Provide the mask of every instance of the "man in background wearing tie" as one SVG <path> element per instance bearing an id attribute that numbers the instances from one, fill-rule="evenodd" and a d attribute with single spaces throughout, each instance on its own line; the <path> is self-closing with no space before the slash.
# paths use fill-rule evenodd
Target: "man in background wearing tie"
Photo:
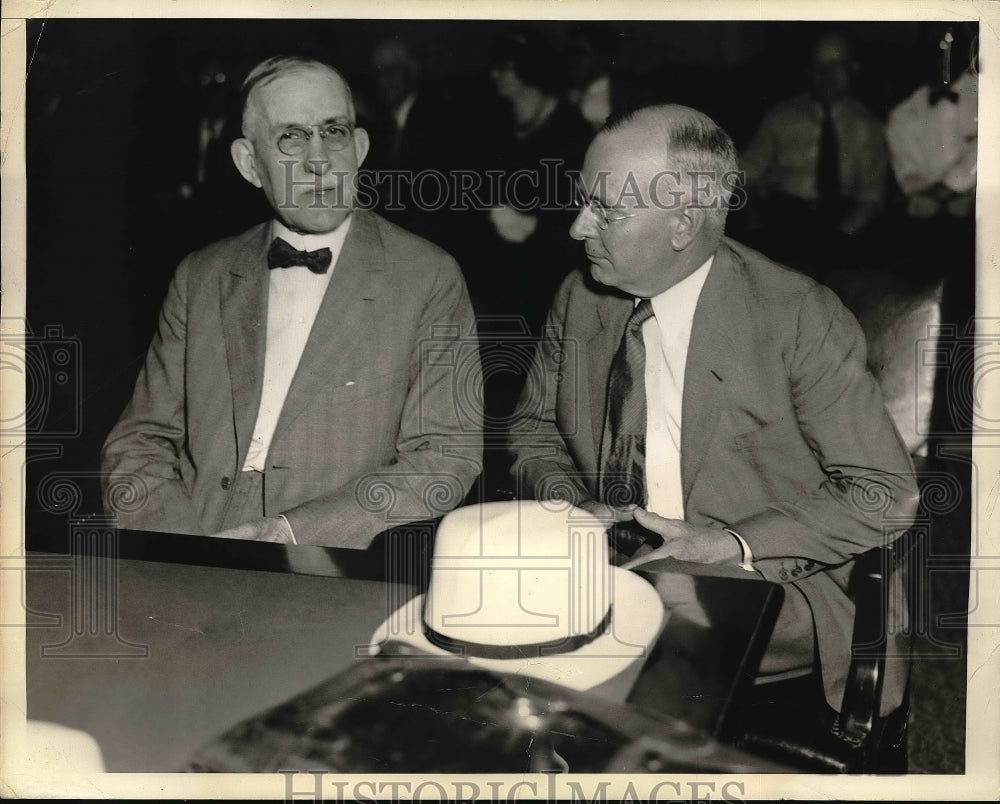
<path id="1" fill-rule="evenodd" d="M 353 209 L 356 174 L 370 147 L 366 130 L 357 127 L 350 89 L 335 68 L 313 60 L 278 56 L 256 66 L 243 82 L 243 136 L 232 143 L 232 157 L 242 177 L 264 191 L 275 219 L 186 257 L 173 279 L 134 396 L 105 443 L 102 458 L 108 504 L 122 527 L 287 543 L 365 547 L 388 526 L 437 517 L 460 504 L 481 468 L 481 396 L 473 313 L 459 268 L 447 253 L 369 212 Z"/>
<path id="2" fill-rule="evenodd" d="M 769 255 L 822 280 L 826 272 L 844 267 L 822 257 L 831 249 L 848 250 L 853 240 L 867 231 L 883 209 L 888 176 L 888 154 L 881 122 L 853 95 L 852 84 L 857 68 L 846 39 L 837 32 L 826 32 L 812 46 L 808 68 L 810 90 L 778 104 L 766 113 L 755 136 L 740 158 L 753 208 L 758 211 L 764 228 L 760 246 Z M 817 249 L 819 238 L 825 243 Z"/>
<path id="3" fill-rule="evenodd" d="M 679 105 L 643 108 L 605 126 L 588 149 L 580 179 L 581 209 L 569 233 L 584 244 L 590 271 L 571 275 L 558 292 L 512 433 L 515 481 L 521 497 L 565 499 L 620 523 L 611 532 L 619 563 L 630 568 L 662 558 L 737 568 L 785 585 L 785 601 L 760 671 L 760 680 L 780 680 L 810 671 L 817 650 L 828 701 L 838 709 L 849 664 L 853 605 L 845 593 L 852 557 L 886 542 L 911 522 L 918 497 L 912 465 L 865 364 L 865 342 L 858 324 L 830 290 L 723 236 L 725 219 L 737 181 L 735 151 L 730 137 L 704 114 Z M 886 705 L 898 705 L 903 692 L 886 679 Z"/>

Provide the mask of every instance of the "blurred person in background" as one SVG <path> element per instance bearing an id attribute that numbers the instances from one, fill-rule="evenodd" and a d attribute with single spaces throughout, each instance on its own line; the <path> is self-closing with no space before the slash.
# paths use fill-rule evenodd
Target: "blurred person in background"
<path id="1" fill-rule="evenodd" d="M 972 218 L 977 176 L 979 58 L 968 50 L 972 45 L 965 41 L 965 49 L 957 47 L 953 26 L 947 26 L 932 52 L 936 54 L 931 81 L 922 85 L 889 113 L 886 132 L 894 175 L 906 199 L 906 213 L 913 218 L 924 220 L 943 214 L 956 218 Z"/>
<path id="2" fill-rule="evenodd" d="M 615 101 L 612 73 L 615 60 L 616 41 L 613 29 L 606 24 L 594 22 L 578 24 L 572 28 L 567 53 L 570 87 L 567 97 L 579 108 L 581 114 L 596 132 L 604 124 L 613 110 Z"/>
<path id="3" fill-rule="evenodd" d="M 494 44 L 489 74 L 500 105 L 501 124 L 482 141 L 484 166 L 503 175 L 484 232 L 486 239 L 481 245 L 486 262 L 478 279 L 488 312 L 522 315 L 530 332 L 537 333 L 556 287 L 570 267 L 564 233 L 573 191 L 569 171 L 578 171 L 591 131 L 577 109 L 561 97 L 566 83 L 562 63 L 552 44 L 533 31 L 519 30 L 500 37 Z"/>
<path id="4" fill-rule="evenodd" d="M 461 117 L 462 108 L 450 86 L 425 78 L 417 45 L 400 36 L 391 36 L 376 42 L 370 57 L 372 93 L 368 126 L 373 132 L 373 145 L 367 165 L 375 209 L 392 221 L 451 251 L 456 246 L 454 210 L 456 200 L 449 174 L 450 169 L 461 166 L 466 126 Z"/>
<path id="5" fill-rule="evenodd" d="M 811 50 L 809 68 L 810 90 L 776 105 L 766 113 L 754 138 L 741 156 L 740 164 L 745 174 L 749 199 L 760 214 L 763 229 L 760 247 L 775 258 L 822 280 L 828 268 L 850 261 L 851 239 L 865 232 L 884 208 L 888 161 L 882 124 L 853 94 L 852 85 L 858 70 L 846 39 L 837 32 L 827 32 L 818 39 Z"/>

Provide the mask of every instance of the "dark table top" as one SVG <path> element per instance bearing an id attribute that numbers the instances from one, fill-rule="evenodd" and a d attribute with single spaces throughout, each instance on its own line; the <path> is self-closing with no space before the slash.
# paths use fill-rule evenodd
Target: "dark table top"
<path id="1" fill-rule="evenodd" d="M 370 635 L 387 616 L 419 591 L 419 570 L 413 583 L 382 581 L 393 562 L 383 556 L 350 551 L 287 548 L 285 560 L 272 563 L 285 571 L 247 570 L 277 556 L 273 545 L 226 545 L 225 562 L 206 548 L 209 562 L 228 563 L 241 551 L 248 558 L 237 566 L 212 566 L 128 558 L 84 558 L 48 553 L 32 553 L 26 578 L 28 717 L 82 729 L 99 741 L 108 771 L 152 772 L 177 770 L 200 747 L 240 721 L 295 696 L 368 656 Z M 738 718 L 742 695 L 751 683 L 781 603 L 781 587 L 750 578 L 696 575 L 698 568 L 667 561 L 650 574 L 672 612 L 628 702 L 680 717 L 722 739 L 728 738 Z M 174 548 L 218 540 L 165 537 Z"/>

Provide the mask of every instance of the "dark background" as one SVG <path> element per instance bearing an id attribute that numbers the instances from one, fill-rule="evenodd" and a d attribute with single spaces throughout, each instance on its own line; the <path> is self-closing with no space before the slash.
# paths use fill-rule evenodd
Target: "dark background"
<path id="1" fill-rule="evenodd" d="M 30 430 L 26 509 L 29 538 L 45 529 L 52 516 L 76 515 L 101 512 L 96 474 L 101 444 L 128 399 L 155 325 L 157 312 L 177 261 L 187 252 L 221 236 L 248 228 L 268 214 L 255 189 L 244 183 L 229 164 L 223 168 L 212 203 L 195 208 L 179 199 L 177 189 L 191 174 L 199 118 L 207 101 L 229 107 L 245 71 L 263 57 L 290 50 L 320 55 L 341 67 L 354 87 L 362 124 L 372 84 L 368 60 L 374 42 L 401 32 L 414 43 L 429 82 L 446 85 L 464 102 L 441 127 L 463 126 L 469 138 L 487 130 L 495 104 L 487 75 L 491 46 L 497 35 L 518 25 L 516 21 L 411 20 L 392 21 L 254 20 L 76 20 L 28 21 L 27 130 L 27 302 L 29 331 L 45 341 L 44 364 L 28 381 Z M 536 22 L 558 49 L 578 25 L 597 26 L 613 45 L 616 86 L 634 102 L 653 100 L 681 102 L 708 112 L 744 147 L 770 105 L 807 87 L 807 50 L 827 24 L 788 22 Z M 860 68 L 856 92 L 879 118 L 932 76 L 941 23 L 886 22 L 836 24 L 851 39 Z M 76 475 L 83 497 L 54 501 L 45 480 L 54 472 Z M 209 101 L 198 80 L 206 69 L 225 76 Z M 53 354 L 69 358 L 64 367 L 52 366 Z M 955 75 L 969 60 L 958 54 Z"/>

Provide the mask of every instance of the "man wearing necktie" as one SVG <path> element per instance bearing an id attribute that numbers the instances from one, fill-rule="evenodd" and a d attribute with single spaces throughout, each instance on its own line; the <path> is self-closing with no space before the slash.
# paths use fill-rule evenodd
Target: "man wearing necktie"
<path id="1" fill-rule="evenodd" d="M 511 435 L 517 490 L 522 497 L 565 499 L 608 518 L 618 563 L 631 568 L 665 558 L 737 568 L 786 585 L 785 602 L 761 668 L 761 680 L 779 680 L 809 671 L 817 651 L 829 702 L 838 708 L 849 663 L 853 605 L 845 592 L 853 557 L 890 539 L 908 526 L 915 512 L 917 489 L 910 459 L 884 407 L 878 386 L 865 367 L 865 340 L 857 323 L 830 290 L 723 236 L 725 220 L 738 179 L 735 152 L 729 136 L 704 114 L 679 105 L 645 108 L 605 125 L 588 150 L 580 177 L 581 208 L 569 234 L 583 244 L 589 267 L 568 277 L 557 295 Z M 886 706 L 897 706 L 903 691 L 887 678 Z"/>
<path id="2" fill-rule="evenodd" d="M 856 240 L 869 232 L 883 210 L 888 176 L 888 152 L 881 123 L 853 93 L 852 80 L 858 70 L 845 37 L 833 31 L 821 35 L 810 50 L 808 69 L 810 89 L 780 102 L 766 112 L 756 133 L 741 156 L 750 198 L 760 213 L 764 231 L 756 233 L 764 251 L 821 280 L 829 270 L 843 270 L 843 265 L 825 258 L 834 250 L 861 251 Z"/>
<path id="3" fill-rule="evenodd" d="M 480 470 L 482 445 L 479 377 L 473 312 L 457 264 L 439 248 L 353 205 L 356 174 L 370 147 L 366 131 L 357 127 L 350 89 L 335 68 L 313 60 L 277 56 L 254 67 L 243 84 L 243 136 L 232 143 L 232 156 L 240 175 L 264 192 L 275 219 L 188 256 L 179 267 L 163 305 L 159 325 L 130 403 L 105 443 L 102 458 L 107 503 L 122 527 L 289 543 L 365 547 L 388 526 L 437 517 L 460 504 Z"/>

